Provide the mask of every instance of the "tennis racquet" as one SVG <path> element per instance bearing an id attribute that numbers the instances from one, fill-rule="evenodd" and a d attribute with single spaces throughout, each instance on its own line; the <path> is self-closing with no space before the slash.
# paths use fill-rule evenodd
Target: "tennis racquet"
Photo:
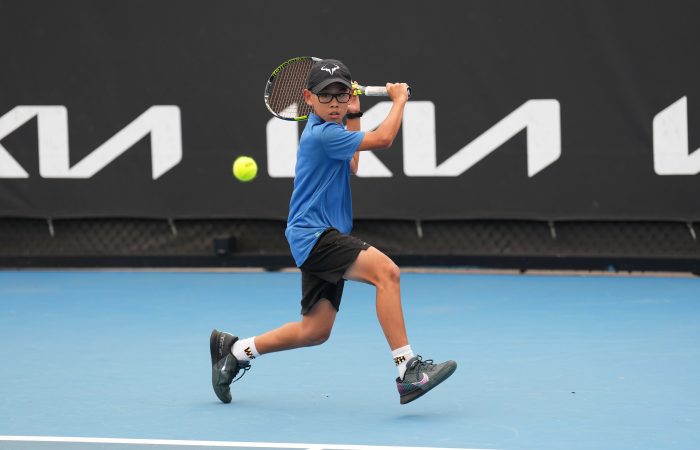
<path id="1" fill-rule="evenodd" d="M 270 76 L 265 87 L 264 98 L 268 110 L 275 116 L 281 119 L 293 121 L 303 121 L 307 120 L 312 108 L 304 102 L 303 91 L 306 86 L 308 75 L 314 63 L 321 60 L 320 58 L 306 56 L 289 59 L 277 67 Z M 355 95 L 378 96 L 388 96 L 386 86 L 362 86 L 354 82 L 352 91 Z M 408 91 L 410 98 L 411 92 L 410 87 Z"/>

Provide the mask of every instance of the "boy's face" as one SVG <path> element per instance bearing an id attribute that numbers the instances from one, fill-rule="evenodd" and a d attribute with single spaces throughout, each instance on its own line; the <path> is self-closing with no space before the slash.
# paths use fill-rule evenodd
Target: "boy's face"
<path id="1" fill-rule="evenodd" d="M 316 94 L 313 93 L 306 88 L 303 93 L 306 103 L 313 108 L 315 114 L 325 121 L 342 124 L 342 118 L 346 115 L 348 107 L 348 103 L 352 94 L 349 88 L 339 83 L 334 83 L 326 87 Z"/>

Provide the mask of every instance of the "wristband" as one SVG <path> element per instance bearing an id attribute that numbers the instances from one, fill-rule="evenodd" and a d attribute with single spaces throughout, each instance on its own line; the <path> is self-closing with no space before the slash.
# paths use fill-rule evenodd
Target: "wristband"
<path id="1" fill-rule="evenodd" d="M 363 116 L 363 112 L 361 111 L 360 111 L 356 113 L 347 113 L 346 116 L 347 119 L 355 119 L 360 118 Z"/>

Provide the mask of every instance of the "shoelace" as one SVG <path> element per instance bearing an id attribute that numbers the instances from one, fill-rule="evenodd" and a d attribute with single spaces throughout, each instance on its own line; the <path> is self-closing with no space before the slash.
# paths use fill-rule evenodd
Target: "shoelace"
<path id="1" fill-rule="evenodd" d="M 249 365 L 245 366 L 242 366 L 238 369 L 241 370 L 242 368 L 242 373 L 235 379 L 231 382 L 231 384 L 241 379 L 245 374 L 251 367 L 250 363 Z"/>
<path id="2" fill-rule="evenodd" d="M 420 370 L 422 366 L 433 366 L 434 364 L 432 359 L 424 360 L 423 360 L 421 355 L 417 355 L 416 358 L 417 358 L 417 362 L 415 364 L 416 369 Z"/>

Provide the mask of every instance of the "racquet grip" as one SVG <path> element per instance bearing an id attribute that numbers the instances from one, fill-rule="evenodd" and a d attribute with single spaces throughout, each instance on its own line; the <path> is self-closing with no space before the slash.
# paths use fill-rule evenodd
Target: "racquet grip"
<path id="1" fill-rule="evenodd" d="M 382 96 L 387 97 L 388 95 L 386 87 L 382 86 L 366 86 L 362 88 L 362 90 L 364 95 L 369 96 Z M 411 89 L 412 88 L 408 87 L 408 93 L 409 99 L 411 96 Z"/>

